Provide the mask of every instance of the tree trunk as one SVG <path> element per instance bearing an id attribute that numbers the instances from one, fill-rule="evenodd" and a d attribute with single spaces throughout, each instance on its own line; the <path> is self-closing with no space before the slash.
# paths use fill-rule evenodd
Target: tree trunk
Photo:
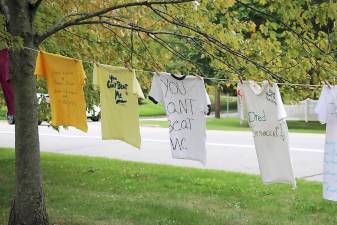
<path id="1" fill-rule="evenodd" d="M 16 51 L 10 50 L 10 70 L 14 93 L 16 117 L 15 130 L 16 177 L 16 190 L 8 224 L 11 225 L 48 225 L 48 220 L 45 205 L 40 170 L 40 155 L 38 129 L 38 105 L 36 95 L 36 84 L 34 72 L 36 53 L 26 49 Z M 12 35 L 22 37 L 24 42 L 24 46 L 32 48 L 36 48 L 36 44 L 34 44 L 34 36 L 33 23 L 34 13 L 26 0 L 10 0 L 8 4 L 10 14 L 9 31 Z"/>
<path id="2" fill-rule="evenodd" d="M 218 118 L 219 120 L 220 116 L 221 106 L 220 95 L 220 91 L 218 87 L 216 85 L 215 87 L 215 118 Z"/>

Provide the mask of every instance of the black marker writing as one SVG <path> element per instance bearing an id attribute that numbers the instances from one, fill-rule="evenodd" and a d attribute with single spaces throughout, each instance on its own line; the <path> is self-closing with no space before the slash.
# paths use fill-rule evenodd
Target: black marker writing
<path id="1" fill-rule="evenodd" d="M 110 75 L 108 80 L 107 81 L 107 88 L 111 88 L 115 89 L 115 93 L 114 98 L 116 104 L 123 104 L 127 102 L 128 101 L 124 99 L 121 90 L 127 91 L 128 84 L 124 84 L 118 80 L 115 76 L 111 75 Z"/>
<path id="2" fill-rule="evenodd" d="M 175 139 L 170 138 L 171 146 L 174 151 L 178 149 L 178 150 L 183 151 L 183 150 L 187 150 L 186 146 L 184 145 L 186 140 L 185 138 L 180 139 L 178 138 L 173 138 Z"/>
<path id="3" fill-rule="evenodd" d="M 173 121 L 169 120 L 169 132 L 175 132 L 185 130 L 191 130 L 192 128 L 192 123 L 190 123 L 194 120 L 190 118 L 185 118 L 187 119 L 179 120 L 175 120 Z"/>
<path id="4" fill-rule="evenodd" d="M 270 89 L 268 89 L 266 93 L 266 100 L 274 104 L 274 105 L 278 104 L 276 102 L 276 96 L 274 91 Z"/>
<path id="5" fill-rule="evenodd" d="M 171 81 L 168 79 L 162 80 L 164 79 L 160 79 L 160 81 L 164 84 L 165 88 L 165 98 L 169 92 L 172 95 L 180 94 L 181 95 L 186 95 L 186 89 L 184 85 L 183 81 Z"/>
<path id="6" fill-rule="evenodd" d="M 252 112 L 248 112 L 248 121 L 249 123 L 256 122 L 266 121 L 266 116 L 264 111 L 261 112 L 263 113 L 258 114 L 260 113 Z"/>
<path id="7" fill-rule="evenodd" d="M 176 113 L 180 114 L 184 113 L 185 114 L 189 114 L 189 113 L 193 115 L 194 114 L 193 109 L 193 102 L 196 100 L 190 99 L 186 99 L 182 100 L 180 98 L 177 102 L 171 101 L 166 105 L 166 111 L 168 115 L 170 115 Z"/>
<path id="8" fill-rule="evenodd" d="M 282 124 L 279 124 L 281 125 L 275 127 L 271 129 L 259 130 L 253 130 L 253 136 L 256 137 L 280 137 L 282 141 L 285 141 L 286 139 L 286 135 L 285 137 L 284 131 L 282 127 Z"/>
<path id="9" fill-rule="evenodd" d="M 128 84 L 124 84 L 119 81 L 118 80 L 117 78 L 112 75 L 110 75 L 108 80 L 107 83 L 107 88 L 123 89 L 125 89 L 126 90 L 128 86 Z"/>

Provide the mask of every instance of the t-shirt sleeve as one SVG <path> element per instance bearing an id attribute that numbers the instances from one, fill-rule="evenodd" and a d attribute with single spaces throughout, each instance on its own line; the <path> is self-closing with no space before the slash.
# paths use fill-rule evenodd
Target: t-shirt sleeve
<path id="1" fill-rule="evenodd" d="M 201 79 L 200 86 L 200 90 L 202 94 L 201 98 L 202 100 L 202 110 L 205 114 L 209 115 L 211 110 L 211 103 L 210 98 L 207 92 L 205 86 L 204 81 L 205 80 Z"/>
<path id="2" fill-rule="evenodd" d="M 84 86 L 86 78 L 86 76 L 85 71 L 83 66 L 82 61 L 78 60 L 77 63 L 79 63 L 79 72 L 78 70 L 81 85 Z"/>
<path id="3" fill-rule="evenodd" d="M 245 120 L 245 116 L 247 112 L 246 111 L 247 109 L 245 100 L 244 91 L 244 90 L 241 84 L 239 82 L 237 85 L 237 91 L 238 105 L 239 113 L 239 117 L 241 121 L 244 120 Z"/>
<path id="4" fill-rule="evenodd" d="M 150 100 L 156 104 L 158 103 L 162 103 L 163 101 L 163 96 L 162 91 L 160 86 L 159 77 L 160 76 L 155 73 L 153 73 L 153 77 L 150 91 L 148 97 Z"/>
<path id="5" fill-rule="evenodd" d="M 207 99 L 207 110 L 206 115 L 210 115 L 211 113 L 211 108 L 212 110 L 211 106 L 212 107 L 211 105 L 211 101 L 209 96 L 207 92 L 206 91 Z"/>
<path id="6" fill-rule="evenodd" d="M 327 100 L 328 90 L 326 86 L 323 86 L 320 97 L 317 104 L 315 108 L 315 113 L 317 114 L 318 118 L 319 121 L 323 124 L 325 124 L 327 122 L 328 110 L 328 102 Z"/>
<path id="7" fill-rule="evenodd" d="M 93 87 L 96 91 L 99 87 L 99 83 L 98 70 L 98 66 L 95 62 L 94 64 L 93 71 Z"/>
<path id="8" fill-rule="evenodd" d="M 274 83 L 275 87 L 275 95 L 277 107 L 278 116 L 278 120 L 281 120 L 286 118 L 287 116 L 286 110 L 285 110 L 283 102 L 281 96 L 279 89 L 276 83 L 275 85 Z"/>
<path id="9" fill-rule="evenodd" d="M 45 77 L 46 76 L 45 71 L 45 67 L 43 59 L 43 54 L 40 50 L 37 56 L 34 74 L 39 78 Z"/>
<path id="10" fill-rule="evenodd" d="M 205 88 L 206 99 L 206 103 L 207 105 L 211 105 L 211 101 L 209 96 Z"/>
<path id="11" fill-rule="evenodd" d="M 247 97 L 245 91 L 245 87 L 243 86 L 248 84 L 242 84 L 240 83 L 242 82 L 238 83 L 237 88 L 238 101 L 239 107 L 239 114 L 240 122 L 243 121 L 247 121 L 248 119 L 248 112 L 247 101 Z"/>
<path id="12" fill-rule="evenodd" d="M 136 77 L 136 74 L 134 69 L 133 72 L 133 93 L 138 95 L 138 97 L 143 99 L 145 98 L 143 92 L 139 83 Z"/>

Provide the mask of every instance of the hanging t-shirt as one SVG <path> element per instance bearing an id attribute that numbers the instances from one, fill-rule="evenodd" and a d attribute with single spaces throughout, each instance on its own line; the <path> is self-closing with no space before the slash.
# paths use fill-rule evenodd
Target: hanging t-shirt
<path id="1" fill-rule="evenodd" d="M 244 81 L 237 84 L 244 103 L 244 113 L 248 121 L 250 127 L 253 133 L 255 146 L 260 170 L 261 175 L 264 183 L 291 183 L 295 188 L 296 184 L 293 172 L 289 149 L 288 138 L 288 130 L 285 118 L 286 118 L 286 114 L 280 94 L 277 84 L 270 85 L 268 81 L 264 81 L 261 87 L 253 81 Z"/>
<path id="2" fill-rule="evenodd" d="M 4 96 L 8 111 L 8 116 L 12 116 L 15 114 L 14 105 L 14 95 L 12 86 L 10 81 L 9 74 L 9 58 L 8 49 L 4 49 L 0 51 L 0 83 L 3 90 Z"/>
<path id="3" fill-rule="evenodd" d="M 35 74 L 39 78 L 45 77 L 47 81 L 48 91 L 50 98 L 52 119 L 51 123 L 56 126 L 73 126 L 85 132 L 88 130 L 86 118 L 86 107 L 83 88 L 85 81 L 85 74 L 81 60 L 79 60 L 40 51 L 37 57 L 36 63 Z"/>
<path id="4" fill-rule="evenodd" d="M 328 86 L 324 86 L 321 93 L 319 100 L 316 106 L 315 111 L 317 113 L 319 121 L 324 124 L 326 123 L 326 134 L 324 156 L 323 182 L 323 198 L 334 201 L 337 201 L 337 97 L 337 86 L 332 86 L 330 89 Z"/>
<path id="5" fill-rule="evenodd" d="M 100 91 L 101 116 L 102 136 L 103 140 L 113 139 L 114 140 L 121 140 L 140 149 L 141 141 L 139 123 L 138 98 L 144 98 L 144 95 L 136 78 L 135 71 L 124 68 L 120 68 L 107 65 L 95 64 L 94 67 L 94 76 L 93 80 L 95 86 L 99 87 Z"/>
<path id="6" fill-rule="evenodd" d="M 171 149 L 173 158 L 194 160 L 202 162 L 204 165 L 206 162 L 206 149 L 205 145 L 206 137 L 205 114 L 209 112 L 210 101 L 202 79 L 194 76 L 186 76 L 178 77 L 172 74 L 166 73 L 155 73 L 153 76 L 152 86 L 148 97 L 155 103 L 159 102 L 163 104 L 168 118 Z"/>

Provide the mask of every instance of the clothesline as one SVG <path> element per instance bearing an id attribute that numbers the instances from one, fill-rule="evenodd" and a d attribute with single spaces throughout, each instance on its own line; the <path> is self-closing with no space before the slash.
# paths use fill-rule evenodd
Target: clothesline
<path id="1" fill-rule="evenodd" d="M 238 101 L 240 118 L 246 118 L 253 135 L 257 159 L 262 180 L 264 184 L 279 183 L 289 183 L 296 189 L 296 180 L 294 175 L 289 144 L 286 114 L 279 89 L 275 84 L 262 93 L 258 86 L 253 86 L 246 82 L 242 83 L 238 81 L 241 86 Z M 154 75 L 148 98 L 155 103 L 162 102 L 168 121 L 169 138 L 167 142 L 171 149 L 172 158 L 197 161 L 205 165 L 207 160 L 205 114 L 210 112 L 211 101 L 201 79 L 185 79 L 180 82 L 169 74 L 162 74 L 163 78 Z M 141 140 L 139 120 L 139 108 L 138 98 L 144 96 L 141 88 L 136 78 L 136 74 L 130 70 L 120 70 L 113 66 L 98 66 L 94 65 L 93 84 L 100 88 L 100 95 L 102 140 L 118 140 L 140 149 L 141 145 Z M 35 74 L 40 77 L 50 78 L 47 87 L 49 93 L 54 93 L 50 100 L 52 119 L 51 123 L 56 126 L 73 126 L 85 132 L 88 130 L 86 111 L 86 104 L 83 87 L 85 76 L 82 63 L 74 63 L 74 59 L 65 58 L 60 56 L 41 52 L 37 58 Z M 322 89 L 321 95 L 315 109 L 318 118 L 321 123 L 326 123 L 333 129 L 327 129 L 324 153 L 323 189 L 323 198 L 328 200 L 337 201 L 337 187 L 336 180 L 337 176 L 335 155 L 336 149 L 336 118 L 335 114 L 336 104 L 335 90 L 327 86 Z M 320 173 L 301 178 L 305 178 L 320 175 Z M 26 47 L 27 50 L 39 51 L 35 49 L 31 49 Z"/>
<path id="2" fill-rule="evenodd" d="M 295 83 L 275 82 L 276 84 L 281 85 L 295 86 L 312 87 L 321 87 L 325 85 L 321 84 L 307 84 Z M 223 81 L 232 82 L 237 83 L 241 81 L 238 79 L 232 79 L 220 78 L 202 77 L 204 80 L 208 80 Z M 154 71 L 144 70 L 138 69 L 134 69 L 135 71 L 142 72 L 153 73 L 157 73 Z M 25 49 L 37 52 L 41 51 L 40 50 L 27 47 L 22 47 Z M 82 60 L 81 58 L 81 61 L 85 63 L 94 64 L 95 62 L 88 60 Z M 126 67 L 116 66 L 115 67 L 120 68 L 124 68 Z"/>

